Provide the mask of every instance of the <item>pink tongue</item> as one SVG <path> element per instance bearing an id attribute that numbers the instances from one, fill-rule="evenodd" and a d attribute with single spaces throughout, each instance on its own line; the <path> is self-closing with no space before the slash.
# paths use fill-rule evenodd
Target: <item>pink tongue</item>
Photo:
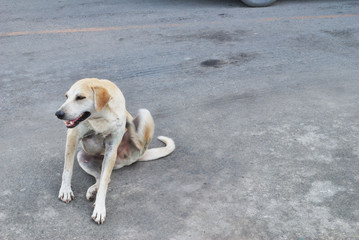
<path id="1" fill-rule="evenodd" d="M 64 123 L 68 126 L 74 125 L 72 124 L 77 121 L 83 114 L 80 115 L 80 116 L 72 120 L 67 121 Z"/>

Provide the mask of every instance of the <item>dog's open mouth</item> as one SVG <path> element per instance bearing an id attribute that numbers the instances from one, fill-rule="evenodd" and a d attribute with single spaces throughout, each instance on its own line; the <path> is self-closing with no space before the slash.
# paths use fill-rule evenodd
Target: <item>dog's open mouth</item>
<path id="1" fill-rule="evenodd" d="M 81 114 L 81 115 L 74 119 L 73 120 L 65 121 L 65 123 L 68 129 L 69 128 L 73 128 L 75 127 L 81 122 L 88 118 L 91 114 L 90 112 L 85 112 Z"/>

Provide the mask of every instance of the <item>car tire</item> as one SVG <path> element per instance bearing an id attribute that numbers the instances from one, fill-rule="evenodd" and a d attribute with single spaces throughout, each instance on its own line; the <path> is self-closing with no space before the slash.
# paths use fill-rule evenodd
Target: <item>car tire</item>
<path id="1" fill-rule="evenodd" d="M 243 3 L 249 6 L 254 7 L 265 7 L 270 5 L 274 3 L 275 2 L 277 1 L 275 0 L 242 0 Z"/>

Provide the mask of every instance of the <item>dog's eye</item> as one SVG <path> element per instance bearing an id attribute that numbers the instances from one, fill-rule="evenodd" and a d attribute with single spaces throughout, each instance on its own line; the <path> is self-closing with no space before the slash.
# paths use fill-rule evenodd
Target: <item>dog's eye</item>
<path id="1" fill-rule="evenodd" d="M 68 95 L 67 94 L 65 95 L 66 99 L 68 99 Z"/>
<path id="2" fill-rule="evenodd" d="M 77 95 L 76 100 L 81 100 L 85 98 L 84 96 L 78 96 Z"/>

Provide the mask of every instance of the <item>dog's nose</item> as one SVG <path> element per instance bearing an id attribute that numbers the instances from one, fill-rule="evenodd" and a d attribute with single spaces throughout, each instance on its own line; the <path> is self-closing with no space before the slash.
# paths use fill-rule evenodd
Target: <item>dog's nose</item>
<path id="1" fill-rule="evenodd" d="M 55 115 L 60 119 L 64 119 L 65 113 L 62 111 L 60 110 L 56 112 Z"/>

